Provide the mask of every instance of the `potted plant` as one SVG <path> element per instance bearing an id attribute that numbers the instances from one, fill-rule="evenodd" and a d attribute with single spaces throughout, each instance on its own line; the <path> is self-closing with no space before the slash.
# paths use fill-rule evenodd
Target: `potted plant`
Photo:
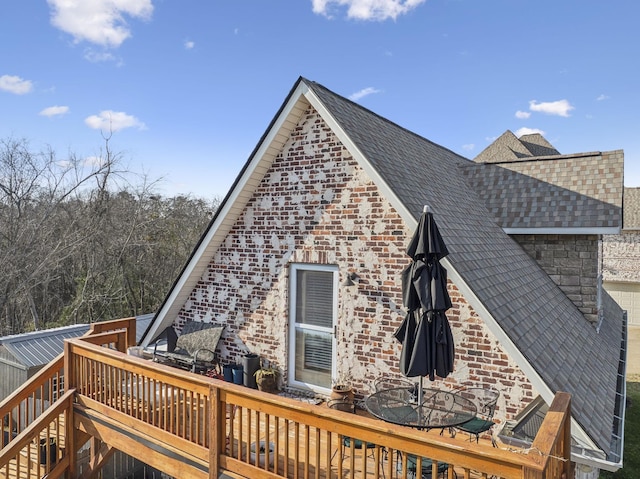
<path id="1" fill-rule="evenodd" d="M 277 392 L 278 388 L 278 377 L 279 375 L 278 370 L 272 367 L 262 367 L 255 372 L 255 377 L 257 386 L 260 391 L 271 392 Z"/>

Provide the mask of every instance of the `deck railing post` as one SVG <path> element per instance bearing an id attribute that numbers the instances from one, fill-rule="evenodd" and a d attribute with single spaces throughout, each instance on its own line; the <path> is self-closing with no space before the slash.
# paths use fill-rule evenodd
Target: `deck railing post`
<path id="1" fill-rule="evenodd" d="M 125 351 L 129 348 L 137 345 L 136 336 L 136 317 L 128 318 L 128 322 L 126 330 L 127 332 L 127 343 Z"/>
<path id="2" fill-rule="evenodd" d="M 63 372 L 64 384 L 64 390 L 66 391 L 71 389 L 75 389 L 77 385 L 75 383 L 73 362 L 72 353 L 72 344 L 68 341 L 64 341 L 64 368 Z"/>
<path id="3" fill-rule="evenodd" d="M 76 430 L 74 426 L 74 396 L 69 396 L 69 406 L 65 412 L 65 446 L 66 450 L 64 454 L 68 455 L 69 462 L 67 478 L 77 478 L 77 458 L 76 435 Z"/>
<path id="4" fill-rule="evenodd" d="M 562 478 L 565 479 L 572 477 L 571 474 L 571 422 L 572 412 L 570 395 L 567 393 L 559 393 L 567 396 L 568 405 L 565 410 L 565 420 L 563 432 L 564 432 L 563 443 L 562 456 L 565 460 L 562 468 L 563 470 L 563 474 Z"/>
<path id="5" fill-rule="evenodd" d="M 209 478 L 214 479 L 218 477 L 220 468 L 220 455 L 226 446 L 225 429 L 225 416 L 220 398 L 220 389 L 211 384 L 209 395 L 209 419 L 208 423 L 209 435 Z"/>

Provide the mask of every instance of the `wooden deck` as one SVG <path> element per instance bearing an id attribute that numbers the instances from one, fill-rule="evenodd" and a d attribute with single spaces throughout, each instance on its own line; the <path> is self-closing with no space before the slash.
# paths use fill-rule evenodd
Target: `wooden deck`
<path id="1" fill-rule="evenodd" d="M 570 452 L 570 396 L 559 392 L 552 404 L 533 445 L 534 454 L 524 454 L 510 450 L 491 447 L 489 441 L 471 442 L 463 433 L 454 438 L 436 431 L 426 432 L 390 424 L 367 416 L 334 410 L 322 405 L 313 405 L 176 369 L 124 354 L 135 337 L 135 320 L 129 319 L 102 324 L 88 336 L 66 341 L 64 354 L 0 405 L 0 416 L 15 429 L 16 437 L 3 446 L 0 456 L 0 479 L 79 477 L 78 451 L 88 440 L 100 438 L 100 444 L 95 444 L 88 465 L 83 465 L 82 478 L 97 474 L 114 450 L 120 450 L 172 476 L 199 479 L 214 479 L 223 471 L 235 476 L 298 479 L 353 478 L 416 479 L 407 461 L 409 457 L 418 458 L 415 468 L 424 470 L 421 457 L 432 459 L 432 477 L 436 476 L 438 463 L 449 464 L 446 478 L 552 479 L 568 473 Z M 36 462 L 37 443 L 43 434 L 55 436 L 60 446 L 56 464 Z M 30 424 L 12 422 L 14 417 L 31 417 L 24 407 L 37 401 L 50 405 Z M 261 445 L 271 447 L 272 455 L 251 454 Z M 65 392 L 52 388 L 52 381 L 59 386 L 62 367 L 64 371 Z M 351 439 L 345 447 L 344 438 Z"/>
<path id="2" fill-rule="evenodd" d="M 355 442 L 338 440 L 313 428 L 300 428 L 294 423 L 281 418 L 269 424 L 262 417 L 258 425 L 248 410 L 237 410 L 226 442 L 226 451 L 229 456 L 244 462 L 248 462 L 261 468 L 265 468 L 265 461 L 269 462 L 267 469 L 285 477 L 296 477 L 294 469 L 297 461 L 298 466 L 297 477 L 311 477 L 325 478 L 352 477 L 360 479 L 370 479 L 398 477 L 402 476 L 403 463 L 401 454 L 388 449 L 383 444 L 362 450 L 357 448 Z M 454 440 L 458 448 L 484 448 L 493 447 L 490 439 L 484 437 L 477 444 L 474 437 L 472 442 L 467 434 L 456 434 Z M 455 477 L 483 478 L 483 474 L 470 471 L 466 476 L 464 468 L 453 469 Z M 257 456 L 250 453 L 255 450 L 256 442 L 273 450 L 270 454 L 265 453 Z M 441 438 L 440 428 L 424 433 L 436 440 Z M 374 419 L 367 411 L 357 409 L 356 416 Z M 246 424 L 251 424 L 249 433 L 244 434 L 242 440 L 238 438 L 240 429 L 246 430 Z M 298 460 L 290 456 L 293 449 L 297 451 Z M 450 438 L 449 432 L 445 429 L 443 436 Z M 440 472 L 439 477 L 447 477 L 447 473 Z M 418 466 L 413 464 L 408 467 L 410 471 Z M 327 413 L 334 411 L 327 408 Z M 265 438 L 258 441 L 254 438 Z M 250 451 L 248 459 L 246 451 Z"/>

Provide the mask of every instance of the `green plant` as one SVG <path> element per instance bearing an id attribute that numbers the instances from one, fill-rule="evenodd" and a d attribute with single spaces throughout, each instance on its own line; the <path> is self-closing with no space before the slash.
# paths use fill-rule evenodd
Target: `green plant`
<path id="1" fill-rule="evenodd" d="M 256 379 L 256 384 L 259 390 L 261 391 L 273 393 L 278 390 L 278 383 L 279 371 L 272 367 L 262 367 L 256 371 L 254 375 Z"/>
<path id="2" fill-rule="evenodd" d="M 614 473 L 603 471 L 600 474 L 600 479 L 635 479 L 640 477 L 640 379 L 634 378 L 636 382 L 627 382 L 627 404 L 624 431 L 625 435 L 624 439 L 623 468 Z"/>
<path id="3" fill-rule="evenodd" d="M 279 374 L 279 373 L 277 369 L 271 367 L 267 367 L 265 368 L 261 368 L 257 370 L 254 374 L 255 377 L 257 381 L 267 378 L 273 377 L 276 380 Z"/>

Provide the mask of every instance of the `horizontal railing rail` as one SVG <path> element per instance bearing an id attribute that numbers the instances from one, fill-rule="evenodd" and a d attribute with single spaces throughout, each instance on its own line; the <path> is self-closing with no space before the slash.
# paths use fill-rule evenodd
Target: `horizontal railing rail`
<path id="1" fill-rule="evenodd" d="M 0 449 L 5 447 L 12 439 L 23 431 L 51 406 L 64 392 L 64 359 L 62 353 L 46 367 L 40 370 L 21 387 L 15 391 L 0 404 L 0 417 L 3 427 L 3 434 L 0 440 Z"/>
<path id="2" fill-rule="evenodd" d="M 73 459 L 73 415 L 82 417 L 81 424 L 98 414 L 107 419 L 102 424 L 118 424 L 187 457 L 199 477 L 217 477 L 219 471 L 224 470 L 247 477 L 325 478 L 338 477 L 362 478 L 395 477 L 404 479 L 417 477 L 416 471 L 431 469 L 431 477 L 454 476 L 467 478 L 550 479 L 568 475 L 570 447 L 570 395 L 557 393 L 531 449 L 524 451 L 506 450 L 395 425 L 374 419 L 282 397 L 184 371 L 126 354 L 135 335 L 135 322 L 128 318 L 114 322 L 101 323 L 86 336 L 65 341 L 65 353 L 0 406 L 0 413 L 14 423 L 8 430 L 10 439 L 0 452 L 0 478 L 30 477 L 16 471 L 27 467 L 35 473 L 52 478 L 74 470 L 69 464 Z M 44 440 L 45 456 L 52 437 L 57 446 L 57 457 L 39 466 L 40 441 Z M 29 418 L 39 415 L 38 421 L 16 421 L 20 417 Z M 39 408 L 32 405 L 41 400 L 46 401 Z M 62 396 L 62 382 L 69 391 Z M 151 464 L 161 470 L 163 464 Z"/>
<path id="3" fill-rule="evenodd" d="M 50 427 L 47 413 L 51 407 L 59 407 L 56 402 L 65 395 L 65 358 L 63 352 L 52 361 L 41 369 L 18 389 L 0 403 L 0 420 L 3 426 L 3 433 L 0 439 L 0 461 L 6 460 L 5 451 L 10 451 L 9 445 L 13 446 L 13 441 L 21 437 L 23 432 L 30 428 L 40 434 L 40 429 L 44 428 L 47 423 Z M 92 324 L 83 338 L 107 346 L 104 335 L 112 334 L 117 330 L 121 331 L 112 337 L 124 347 L 130 346 L 132 341 L 135 345 L 135 318 L 127 318 L 119 320 Z M 48 478 L 53 479 L 55 471 L 59 471 L 65 461 L 60 461 L 49 473 Z M 89 339 L 93 334 L 104 337 L 93 340 Z M 24 463 L 21 468 L 26 471 L 32 470 Z M 23 454 L 23 458 L 33 458 L 28 454 Z M 24 475 L 3 476 L 6 477 L 24 477 Z M 62 423 L 65 428 L 66 424 Z"/>
<path id="4" fill-rule="evenodd" d="M 64 378 L 64 354 L 62 353 L 45 366 L 20 387 L 0 403 L 0 418 L 5 432 L 0 439 L 0 450 L 5 446 L 26 427 L 33 422 L 65 392 Z M 114 341 L 119 341 L 123 350 L 135 343 L 135 318 L 125 318 L 117 320 L 91 324 L 89 330 L 83 338 L 96 344 L 106 345 L 104 334 L 113 334 Z M 96 339 L 91 339 L 91 335 L 96 335 Z M 118 330 L 121 333 L 113 333 Z"/>
<path id="5" fill-rule="evenodd" d="M 373 419 L 309 404 L 175 369 L 94 345 L 83 339 L 67 341 L 69 366 L 73 385 L 82 405 L 110 413 L 116 412 L 144 423 L 167 441 L 171 440 L 186 453 L 210 462 L 212 466 L 249 477 L 258 469 L 280 477 L 318 477 L 333 473 L 339 477 L 365 474 L 406 477 L 428 465 L 436 472 L 446 464 L 452 472 L 454 468 L 469 475 L 501 477 L 507 479 L 558 477 L 554 472 L 562 469 L 563 461 L 553 459 L 566 457 L 567 451 L 563 446 L 569 420 L 557 421 L 567 413 L 560 408 L 556 419 L 544 423 L 541 431 L 550 438 L 561 438 L 554 441 L 546 440 L 525 454 L 441 436 L 390 424 Z"/>
<path id="6" fill-rule="evenodd" d="M 32 423 L 25 428 L 7 445 L 0 452 L 0 475 L 3 479 L 14 478 L 23 478 L 27 479 L 47 477 L 52 479 L 59 476 L 69 467 L 71 455 L 65 453 L 65 448 L 70 442 L 66 426 L 69 424 L 73 406 L 74 391 L 70 390 L 63 395 L 54 405 L 49 408 L 40 416 L 38 421 Z"/>

